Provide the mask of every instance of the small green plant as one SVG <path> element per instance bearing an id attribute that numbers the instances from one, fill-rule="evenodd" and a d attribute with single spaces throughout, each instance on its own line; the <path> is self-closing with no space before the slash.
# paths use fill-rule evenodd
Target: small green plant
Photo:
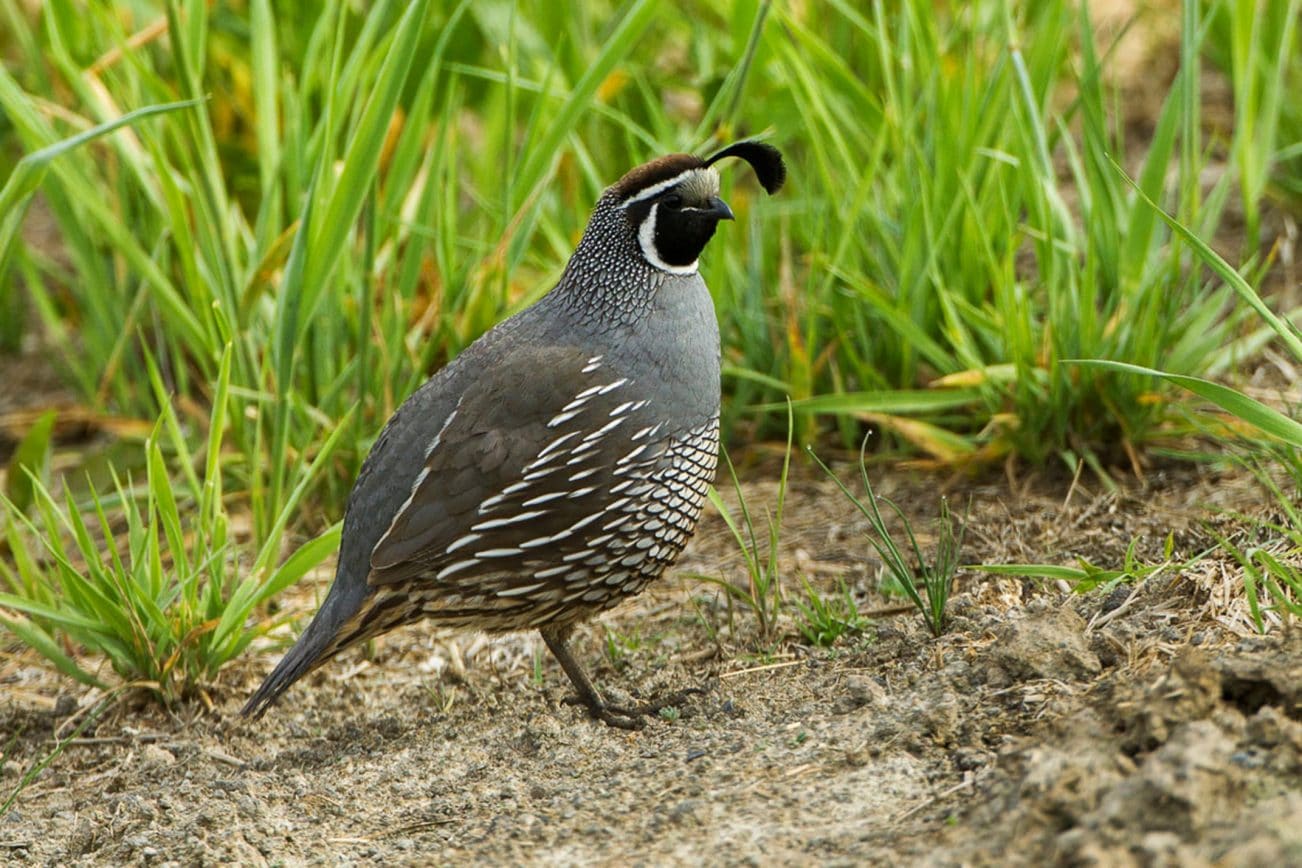
<path id="1" fill-rule="evenodd" d="M 1271 496 L 1279 511 L 1279 519 L 1274 521 L 1255 516 L 1231 513 L 1236 518 L 1256 529 L 1268 541 L 1245 547 L 1235 542 L 1227 535 L 1211 530 L 1220 547 L 1238 562 L 1243 571 L 1244 591 L 1254 626 L 1258 632 L 1265 633 L 1268 627 L 1268 613 L 1272 611 L 1281 619 L 1302 617 L 1302 510 L 1298 505 L 1302 491 L 1302 458 L 1293 449 L 1271 450 L 1290 478 L 1283 485 L 1276 479 L 1262 455 L 1250 452 L 1239 460 L 1252 473 Z"/>
<path id="2" fill-rule="evenodd" d="M 1018 564 L 968 565 L 964 568 L 993 574 L 1023 577 L 1051 581 L 1063 581 L 1068 583 L 1074 592 L 1083 594 L 1098 590 L 1106 592 L 1123 583 L 1137 583 L 1155 577 L 1175 565 L 1178 569 L 1189 568 L 1208 553 L 1203 552 L 1180 564 L 1174 562 L 1174 535 L 1169 533 L 1164 543 L 1162 562 L 1155 564 L 1144 563 L 1136 554 L 1140 538 L 1134 536 L 1128 546 L 1120 568 L 1102 568 L 1083 558 L 1078 558 L 1076 566 L 1045 564 Z"/>
<path id="3" fill-rule="evenodd" d="M 938 525 L 938 539 L 933 560 L 929 564 L 923 556 L 911 523 L 900 508 L 890 499 L 875 494 L 868 475 L 865 454 L 868 437 L 864 437 L 860 450 L 860 472 L 866 495 L 863 499 L 856 496 L 817 456 L 811 447 L 807 447 L 810 456 L 837 485 L 869 522 L 871 533 L 868 540 L 882 560 L 888 578 L 898 584 L 901 591 L 915 607 L 934 636 L 940 636 L 945 628 L 945 612 L 957 568 L 965 527 L 954 533 L 954 521 L 945 498 L 941 498 Z M 885 524 L 878 503 L 883 501 L 901 522 L 914 560 L 907 559 Z"/>
<path id="4" fill-rule="evenodd" d="M 798 628 L 803 637 L 811 644 L 820 647 L 832 646 L 842 635 L 860 633 L 869 623 L 861 616 L 849 590 L 842 580 L 836 593 L 825 598 L 805 580 L 806 601 L 796 601 L 795 605 L 803 616 Z"/>
<path id="5" fill-rule="evenodd" d="M 1245 591 L 1254 625 L 1259 632 L 1265 633 L 1268 625 L 1262 611 L 1274 610 L 1279 616 L 1302 617 L 1302 567 L 1297 562 L 1302 556 L 1302 546 L 1291 549 L 1291 556 L 1295 561 L 1290 563 L 1289 556 L 1263 547 L 1240 548 L 1226 538 L 1218 535 L 1221 546 L 1236 559 L 1243 569 Z"/>
<path id="6" fill-rule="evenodd" d="M 435 708 L 439 714 L 448 714 L 456 704 L 458 693 L 456 689 L 440 683 L 436 683 L 428 688 L 429 695 L 434 702 Z"/>
<path id="7" fill-rule="evenodd" d="M 706 632 L 707 638 L 710 644 L 719 647 L 720 643 L 719 636 L 720 629 L 715 617 L 709 612 L 713 607 L 712 602 L 702 595 L 694 595 L 691 600 L 694 616 L 694 621 L 700 625 Z"/>
<path id="8" fill-rule="evenodd" d="M 605 630 L 605 653 L 612 666 L 618 669 L 624 668 L 627 664 L 629 656 L 640 650 L 643 644 L 641 636 L 637 632 L 621 633 L 608 627 Z"/>
<path id="9" fill-rule="evenodd" d="M 659 709 L 658 716 L 663 720 L 670 723 L 678 721 L 681 716 L 680 710 L 674 706 L 666 706 Z"/>
<path id="10" fill-rule="evenodd" d="M 759 624 L 761 640 L 768 641 L 773 637 L 783 598 L 778 561 L 781 523 L 787 490 L 793 432 L 792 412 L 788 406 L 787 439 L 774 513 L 766 514 L 767 529 L 762 546 L 756 530 L 756 522 L 726 449 L 720 449 L 738 499 L 740 517 L 736 517 L 714 488 L 709 490 L 709 498 L 725 522 L 743 558 L 748 582 L 743 586 L 729 581 L 723 577 L 714 577 L 697 574 L 696 577 L 717 585 L 726 592 L 730 600 L 735 600 L 754 613 Z"/>
<path id="11" fill-rule="evenodd" d="M 544 650 L 542 646 L 536 646 L 533 651 L 531 681 L 531 685 L 536 689 L 542 689 L 545 683 L 544 672 Z"/>
<path id="12" fill-rule="evenodd" d="M 193 694 L 213 679 L 219 669 L 273 624 L 250 629 L 248 622 L 256 607 L 318 565 L 338 544 L 338 525 L 301 547 L 280 566 L 273 565 L 279 551 L 266 545 L 245 569 L 229 531 L 230 522 L 223 499 L 221 464 L 231 361 L 229 348 L 222 358 L 209 423 L 206 454 L 192 454 L 170 403 L 162 401 L 165 410 L 145 444 L 146 482 L 142 489 L 114 475 L 112 491 L 104 495 L 91 486 L 88 503 L 78 503 L 67 490 L 59 499 L 35 473 L 29 473 L 32 516 L 6 496 L 0 502 L 10 518 L 6 532 L 12 560 L 0 560 L 0 623 L 68 676 L 86 684 L 107 687 L 102 678 L 66 650 L 66 641 L 105 656 L 123 680 L 146 687 L 166 705 Z M 337 433 L 314 459 L 316 465 L 329 459 Z M 157 369 L 150 365 L 154 390 L 165 395 Z M 173 472 L 164 458 L 164 442 L 173 450 Z M 277 523 L 283 528 L 294 505 L 288 505 Z"/>

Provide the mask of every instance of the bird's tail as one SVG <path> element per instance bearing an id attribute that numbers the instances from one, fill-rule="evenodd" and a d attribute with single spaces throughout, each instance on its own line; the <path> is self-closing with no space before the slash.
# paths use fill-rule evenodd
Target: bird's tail
<path id="1" fill-rule="evenodd" d="M 361 607 L 368 591 L 364 582 L 346 588 L 340 586 L 348 584 L 337 578 L 326 599 L 308 627 L 247 702 L 241 711 L 242 716 L 260 718 L 294 682 L 333 656 L 346 644 L 338 642 L 340 630 Z"/>

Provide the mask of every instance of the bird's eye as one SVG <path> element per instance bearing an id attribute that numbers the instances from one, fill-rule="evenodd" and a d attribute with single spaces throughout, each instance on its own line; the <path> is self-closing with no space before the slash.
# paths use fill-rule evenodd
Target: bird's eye
<path id="1" fill-rule="evenodd" d="M 663 201 L 667 208 L 677 210 L 683 206 L 683 196 L 677 193 L 673 193 L 664 197 Z"/>

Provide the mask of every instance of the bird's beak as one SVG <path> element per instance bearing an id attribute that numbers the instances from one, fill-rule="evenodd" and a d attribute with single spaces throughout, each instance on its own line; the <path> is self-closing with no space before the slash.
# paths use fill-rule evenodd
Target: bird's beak
<path id="1" fill-rule="evenodd" d="M 711 198 L 708 203 L 709 207 L 708 212 L 714 216 L 719 220 L 735 220 L 735 215 L 727 204 L 720 198 L 716 196 Z"/>

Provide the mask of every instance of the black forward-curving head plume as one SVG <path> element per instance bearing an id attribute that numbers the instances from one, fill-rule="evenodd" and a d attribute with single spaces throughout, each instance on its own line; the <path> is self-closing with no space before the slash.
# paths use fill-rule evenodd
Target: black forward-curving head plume
<path id="1" fill-rule="evenodd" d="M 709 166 L 722 159 L 729 157 L 738 157 L 750 164 L 763 188 L 770 194 L 775 194 L 784 184 L 786 177 L 786 168 L 780 151 L 774 146 L 758 141 L 749 140 L 735 143 L 716 153 L 704 161 L 704 165 Z"/>

